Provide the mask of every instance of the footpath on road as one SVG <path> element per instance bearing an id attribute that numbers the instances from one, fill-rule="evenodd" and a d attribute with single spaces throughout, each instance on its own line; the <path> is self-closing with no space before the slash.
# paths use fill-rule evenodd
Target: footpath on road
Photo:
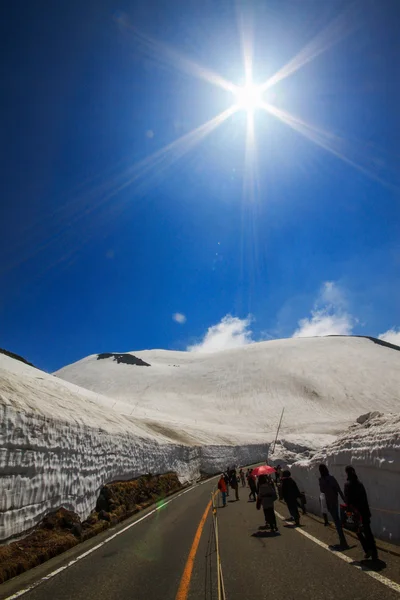
<path id="1" fill-rule="evenodd" d="M 289 513 L 285 504 L 279 501 L 275 503 L 279 532 L 278 536 L 265 528 L 263 510 L 257 510 L 255 502 L 248 500 L 248 488 L 241 488 L 239 501 L 234 501 L 231 493 L 227 507 L 218 511 L 219 546 L 226 596 L 228 600 L 248 599 L 259 600 L 267 598 L 291 600 L 297 600 L 350 598 L 354 600 L 400 598 L 400 557 L 381 552 L 378 564 L 363 560 L 363 551 L 358 541 L 348 535 L 349 550 L 343 553 L 331 551 L 328 547 L 338 544 L 338 537 L 335 530 L 324 526 L 310 516 L 301 516 L 301 528 L 296 528 L 287 520 Z M 194 594 L 191 598 L 201 597 Z"/>
<path id="2" fill-rule="evenodd" d="M 214 479 L 189 489 L 152 508 L 66 553 L 0 586 L 0 599 L 53 600 L 96 600 L 101 597 L 111 600 L 213 600 L 217 599 L 217 565 L 212 514 L 210 499 L 217 483 Z M 297 530 L 283 519 L 289 515 L 284 504 L 275 502 L 276 511 L 283 518 L 278 518 L 279 535 L 272 534 L 264 528 L 263 512 L 256 510 L 255 503 L 248 501 L 249 488 L 240 488 L 240 501 L 234 501 L 231 493 L 227 507 L 217 509 L 220 556 L 227 600 L 262 600 L 266 598 L 289 600 L 347 599 L 357 600 L 400 599 L 400 557 L 382 553 L 378 573 L 372 571 L 373 577 L 360 569 L 363 553 L 357 540 L 347 538 L 351 548 L 340 556 L 328 549 L 329 545 L 337 543 L 336 531 L 324 527 L 313 518 L 302 516 L 302 527 Z"/>

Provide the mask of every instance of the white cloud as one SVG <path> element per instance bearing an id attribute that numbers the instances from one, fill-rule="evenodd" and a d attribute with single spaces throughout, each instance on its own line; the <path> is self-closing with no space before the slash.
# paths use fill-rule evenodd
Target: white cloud
<path id="1" fill-rule="evenodd" d="M 312 311 L 311 318 L 307 319 L 307 318 L 299 320 L 299 328 L 294 332 L 293 337 L 307 337 L 333 335 L 349 335 L 352 333 L 353 325 L 352 317 L 346 313 L 341 315 L 331 315 L 327 314 L 323 311 Z"/>
<path id="2" fill-rule="evenodd" d="M 184 324 L 185 323 L 187 319 L 185 315 L 181 313 L 175 313 L 172 315 L 172 319 L 176 322 L 180 324 Z"/>
<path id="3" fill-rule="evenodd" d="M 193 352 L 209 353 L 221 350 L 235 348 L 247 345 L 253 343 L 252 334 L 250 328 L 251 318 L 239 319 L 228 314 L 217 324 L 209 327 L 202 341 L 198 344 L 190 346 L 186 350 Z"/>
<path id="4" fill-rule="evenodd" d="M 328 281 L 323 283 L 317 303 L 319 305 L 323 304 L 331 306 L 338 308 L 345 308 L 346 303 L 345 295 L 343 291 L 334 281 Z"/>
<path id="5" fill-rule="evenodd" d="M 400 347 L 400 329 L 396 330 L 395 328 L 392 328 L 378 336 L 379 339 L 383 340 L 396 345 Z"/>
<path id="6" fill-rule="evenodd" d="M 324 283 L 320 292 L 317 300 L 309 318 L 300 319 L 298 326 L 292 337 L 307 337 L 331 335 L 351 335 L 356 320 L 346 311 L 346 299 L 343 290 L 334 282 L 329 281 Z"/>

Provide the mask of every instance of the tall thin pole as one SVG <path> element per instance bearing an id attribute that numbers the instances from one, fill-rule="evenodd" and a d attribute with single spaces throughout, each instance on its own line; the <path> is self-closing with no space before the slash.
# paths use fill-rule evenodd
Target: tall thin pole
<path id="1" fill-rule="evenodd" d="M 280 419 L 277 430 L 276 436 L 273 447 L 272 452 L 273 453 L 274 453 L 275 447 L 278 437 L 278 436 L 282 421 L 284 412 L 284 408 L 283 407 Z"/>

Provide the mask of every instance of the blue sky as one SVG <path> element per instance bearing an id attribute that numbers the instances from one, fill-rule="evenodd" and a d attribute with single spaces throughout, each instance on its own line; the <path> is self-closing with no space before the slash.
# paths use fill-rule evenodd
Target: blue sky
<path id="1" fill-rule="evenodd" d="M 1 28 L 1 45 L 6 61 L 2 68 L 0 254 L 0 346 L 23 355 L 49 372 L 91 353 L 152 348 L 208 350 L 277 337 L 339 333 L 386 336 L 399 342 L 400 311 L 399 94 L 398 72 L 400 6 L 397 0 L 349 2 L 309 0 L 253 2 L 251 8 L 229 1 L 121 2 L 108 1 L 60 2 L 41 1 L 33 3 L 9 2 Z M 190 136 L 163 152 L 164 148 L 235 104 L 235 94 L 208 81 L 198 65 L 239 86 L 245 82 L 241 32 L 246 43 L 253 39 L 253 81 L 275 81 L 262 96 L 275 113 L 260 108 L 253 113 L 257 155 L 244 160 L 248 123 L 247 112 L 241 109 L 202 139 Z M 290 114 L 289 124 L 278 117 Z"/>

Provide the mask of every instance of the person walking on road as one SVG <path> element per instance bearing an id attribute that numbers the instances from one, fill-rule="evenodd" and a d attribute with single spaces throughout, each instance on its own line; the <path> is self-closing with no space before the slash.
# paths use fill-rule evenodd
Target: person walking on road
<path id="1" fill-rule="evenodd" d="M 371 530 L 371 514 L 366 491 L 364 486 L 359 480 L 354 468 L 348 465 L 345 469 L 347 476 L 347 480 L 344 487 L 345 502 L 350 508 L 355 509 L 361 517 L 361 527 L 358 527 L 357 536 L 364 550 L 366 559 L 378 560 L 378 556 L 375 539 Z"/>
<path id="2" fill-rule="evenodd" d="M 319 482 L 320 492 L 325 495 L 326 506 L 333 519 L 339 538 L 340 549 L 349 549 L 343 530 L 339 514 L 339 509 L 338 496 L 340 495 L 344 501 L 344 495 L 336 479 L 330 474 L 326 465 L 320 463 L 319 467 L 320 477 Z"/>
<path id="3" fill-rule="evenodd" d="M 274 509 L 274 503 L 277 498 L 275 487 L 271 479 L 262 474 L 259 478 L 258 494 L 257 501 L 257 509 L 263 508 L 265 519 L 265 524 L 269 526 L 272 532 L 278 532 L 275 512 Z"/>
<path id="4" fill-rule="evenodd" d="M 245 475 L 243 469 L 244 468 L 240 468 L 239 473 L 242 484 L 242 487 L 245 487 L 246 485 Z"/>
<path id="5" fill-rule="evenodd" d="M 222 506 L 226 508 L 227 487 L 225 481 L 224 474 L 221 474 L 220 478 L 218 482 L 218 488 L 221 494 L 222 500 Z"/>
<path id="6" fill-rule="evenodd" d="M 226 486 L 226 493 L 228 497 L 229 495 L 229 478 L 228 471 L 226 471 L 223 475 Z"/>
<path id="7" fill-rule="evenodd" d="M 235 492 L 235 498 L 238 502 L 239 498 L 239 494 L 238 490 L 239 486 L 236 471 L 235 469 L 231 469 L 229 481 L 230 485 Z"/>
<path id="8" fill-rule="evenodd" d="M 281 490 L 283 499 L 286 503 L 289 511 L 291 515 L 295 522 L 296 526 L 300 526 L 300 517 L 297 503 L 297 499 L 300 498 L 300 491 L 296 483 L 292 478 L 289 470 L 285 470 L 282 474 L 282 479 Z"/>
<path id="9" fill-rule="evenodd" d="M 275 468 L 275 483 L 278 484 L 281 478 L 282 469 L 280 464 L 278 464 Z"/>
<path id="10" fill-rule="evenodd" d="M 250 471 L 248 477 L 248 482 L 250 490 L 249 497 L 249 501 L 253 496 L 253 500 L 256 501 L 256 490 L 257 492 L 256 482 L 251 470 Z"/>

